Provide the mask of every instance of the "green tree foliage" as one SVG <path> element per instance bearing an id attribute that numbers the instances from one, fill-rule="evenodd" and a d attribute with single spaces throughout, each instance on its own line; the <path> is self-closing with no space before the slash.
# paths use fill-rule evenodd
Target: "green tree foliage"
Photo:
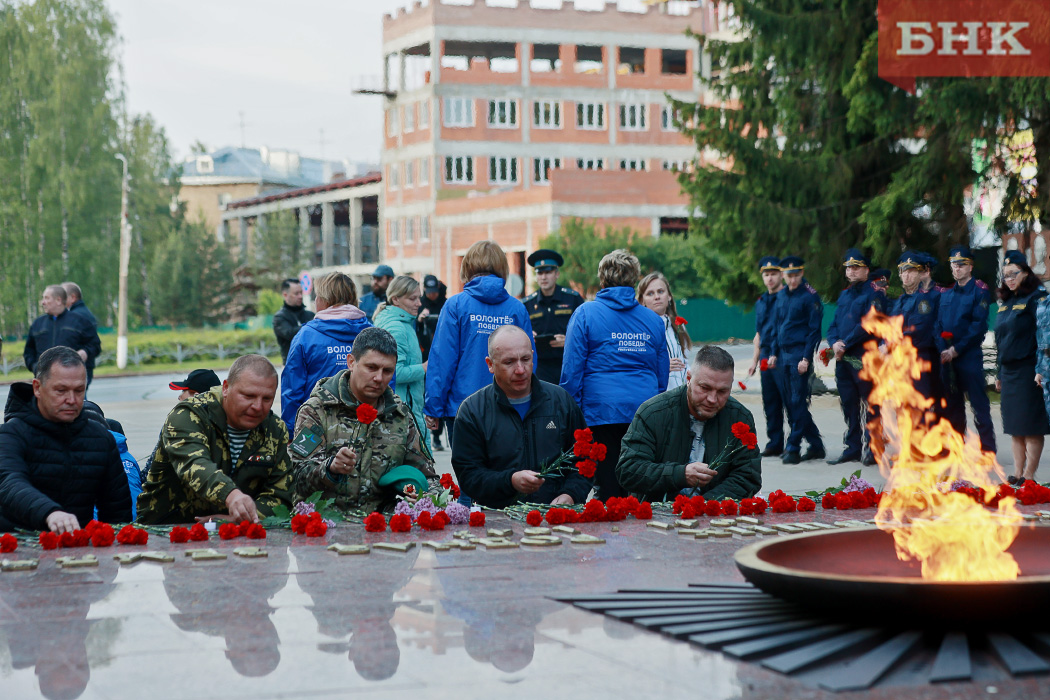
<path id="1" fill-rule="evenodd" d="M 264 288 L 277 289 L 283 279 L 297 275 L 299 270 L 308 266 L 307 249 L 302 243 L 298 221 L 294 211 L 286 210 L 267 215 L 258 219 L 255 227 L 254 242 L 256 282 Z"/>
<path id="2" fill-rule="evenodd" d="M 276 313 L 283 305 L 283 299 L 280 293 L 269 289 L 261 289 L 258 294 L 257 309 L 258 313 L 264 315 Z"/>
<path id="3" fill-rule="evenodd" d="M 229 287 L 232 277 L 233 263 L 228 251 L 202 223 L 181 220 L 175 233 L 157 247 L 152 267 L 154 286 L 155 314 L 158 321 L 169 324 L 198 326 L 223 321 L 222 309 L 229 301 Z"/>
<path id="4" fill-rule="evenodd" d="M 885 189 L 892 173 L 905 161 L 907 153 L 897 142 L 859 121 L 851 128 L 848 119 L 851 104 L 845 92 L 868 39 L 877 31 L 876 0 L 756 0 L 733 4 L 745 38 L 734 42 L 699 40 L 712 57 L 712 77 L 704 82 L 714 98 L 709 104 L 674 103 L 681 116 L 682 131 L 694 139 L 704 159 L 693 173 L 683 173 L 679 178 L 698 214 L 691 221 L 690 233 L 701 241 L 696 267 L 709 293 L 733 302 L 752 303 L 760 287 L 755 265 L 761 255 L 800 255 L 807 260 L 807 278 L 827 296 L 841 287 L 840 253 L 849 246 L 866 247 L 875 254 L 875 263 L 888 264 L 894 248 L 885 232 L 874 235 L 862 219 L 864 204 Z M 897 220 L 887 221 L 887 231 L 897 230 Z M 894 213 L 903 219 L 912 216 L 908 210 Z"/>
<path id="5" fill-rule="evenodd" d="M 698 241 L 694 238 L 686 238 L 679 236 L 663 236 L 656 238 L 627 228 L 599 230 L 592 222 L 576 219 L 569 219 L 563 223 L 561 229 L 543 238 L 540 245 L 563 254 L 564 262 L 559 278 L 560 284 L 572 286 L 590 297 L 599 290 L 597 271 L 601 258 L 616 248 L 626 248 L 638 257 L 643 275 L 660 270 L 668 279 L 675 298 L 700 297 L 702 290 L 692 262 L 698 253 Z"/>

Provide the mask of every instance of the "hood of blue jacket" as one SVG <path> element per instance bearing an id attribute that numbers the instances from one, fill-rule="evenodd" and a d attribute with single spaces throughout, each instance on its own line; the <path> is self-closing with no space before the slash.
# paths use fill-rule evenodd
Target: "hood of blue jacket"
<path id="1" fill-rule="evenodd" d="M 595 300 L 604 304 L 616 310 L 626 310 L 638 305 L 635 295 L 634 287 L 618 286 L 602 289 L 597 294 Z"/>
<path id="2" fill-rule="evenodd" d="M 367 318 L 363 317 L 358 319 L 314 319 L 305 324 L 304 328 L 309 328 L 328 337 L 337 342 L 348 344 L 352 344 L 357 335 L 364 329 L 372 325 Z"/>
<path id="3" fill-rule="evenodd" d="M 110 433 L 114 438 L 121 453 L 127 452 L 127 440 L 126 436 L 116 431 L 110 430 Z"/>
<path id="4" fill-rule="evenodd" d="M 500 277 L 493 275 L 485 275 L 473 279 L 466 283 L 463 290 L 464 293 L 488 304 L 498 304 L 510 297 L 505 288 L 505 281 Z"/>

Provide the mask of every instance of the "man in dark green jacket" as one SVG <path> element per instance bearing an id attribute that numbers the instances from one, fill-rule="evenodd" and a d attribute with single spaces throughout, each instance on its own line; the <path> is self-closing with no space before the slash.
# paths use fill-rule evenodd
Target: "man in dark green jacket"
<path id="1" fill-rule="evenodd" d="M 715 346 L 705 346 L 698 351 L 688 372 L 686 385 L 655 396 L 640 406 L 623 440 L 621 455 L 617 465 L 617 477 L 625 489 L 648 501 L 671 500 L 680 492 L 701 494 L 709 500 L 740 499 L 754 496 L 761 487 L 761 457 L 758 450 L 743 443 L 732 431 L 733 424 L 744 423 L 752 434 L 756 427 L 751 412 L 730 396 L 734 378 L 734 361 L 728 352 Z"/>
<path id="2" fill-rule="evenodd" d="M 180 402 L 167 416 L 148 477 L 138 498 L 138 520 L 146 524 L 192 523 L 195 517 L 225 515 L 236 521 L 257 521 L 272 514 L 276 505 L 291 507 L 291 479 L 287 431 L 282 421 L 270 411 L 277 390 L 278 380 L 273 364 L 259 354 L 237 357 L 222 385 Z"/>

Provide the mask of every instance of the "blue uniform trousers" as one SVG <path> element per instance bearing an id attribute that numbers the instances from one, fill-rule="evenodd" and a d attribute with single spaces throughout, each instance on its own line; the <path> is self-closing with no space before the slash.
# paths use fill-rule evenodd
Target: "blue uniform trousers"
<path id="1" fill-rule="evenodd" d="M 777 370 L 781 373 L 785 394 L 790 430 L 784 449 L 785 452 L 799 452 L 803 438 L 807 441 L 811 449 L 823 451 L 824 447 L 809 408 L 811 380 L 814 372 L 812 359 L 807 373 L 802 375 L 798 374 L 797 365 L 803 358 L 801 353 L 784 351 L 777 358 Z"/>
<path id="2" fill-rule="evenodd" d="M 845 355 L 842 359 L 836 361 L 835 374 L 841 409 L 846 423 L 846 431 L 844 435 L 844 455 L 860 458 L 862 447 L 862 431 L 863 433 L 863 445 L 871 445 L 867 425 L 869 413 L 866 407 L 872 388 L 871 383 L 860 378 L 859 374 L 860 370 L 852 366 Z"/>
<path id="3" fill-rule="evenodd" d="M 942 409 L 943 415 L 959 433 L 966 433 L 966 420 L 964 394 L 968 397 L 974 417 L 974 423 L 981 442 L 982 450 L 996 452 L 996 442 L 993 423 L 990 414 L 990 404 L 986 391 L 982 349 L 978 347 L 968 351 L 950 363 L 941 365 L 942 384 L 946 405 Z"/>
<path id="4" fill-rule="evenodd" d="M 766 449 L 773 451 L 782 451 L 785 437 L 784 426 L 784 418 L 786 401 L 784 399 L 786 392 L 783 386 L 782 374 L 777 367 L 760 372 L 760 380 L 766 425 L 767 442 Z"/>
<path id="5" fill-rule="evenodd" d="M 932 398 L 934 402 L 930 409 L 935 415 L 940 416 L 943 412 L 940 402 L 942 398 L 940 352 L 935 348 L 918 349 L 918 358 L 930 363 L 930 369 L 920 373 L 919 379 L 914 382 L 914 386 L 925 398 Z"/>

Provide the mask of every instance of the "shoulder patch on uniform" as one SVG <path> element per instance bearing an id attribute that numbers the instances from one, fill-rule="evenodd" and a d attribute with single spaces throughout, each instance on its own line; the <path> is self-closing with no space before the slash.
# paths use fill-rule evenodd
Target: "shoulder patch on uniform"
<path id="1" fill-rule="evenodd" d="M 976 280 L 976 284 L 977 288 L 984 290 L 988 290 L 989 288 L 987 284 L 981 280 L 977 279 L 979 280 Z"/>
<path id="2" fill-rule="evenodd" d="M 319 446 L 322 432 L 318 425 L 313 425 L 310 428 L 299 433 L 289 445 L 289 450 L 302 457 L 307 457 Z"/>
<path id="3" fill-rule="evenodd" d="M 808 282 L 805 287 L 805 288 L 809 293 L 813 294 L 817 294 L 817 290 L 814 289 Z"/>
<path id="4" fill-rule="evenodd" d="M 538 295 L 538 292 L 535 292 L 525 297 L 524 301 L 531 301 L 536 299 Z"/>

